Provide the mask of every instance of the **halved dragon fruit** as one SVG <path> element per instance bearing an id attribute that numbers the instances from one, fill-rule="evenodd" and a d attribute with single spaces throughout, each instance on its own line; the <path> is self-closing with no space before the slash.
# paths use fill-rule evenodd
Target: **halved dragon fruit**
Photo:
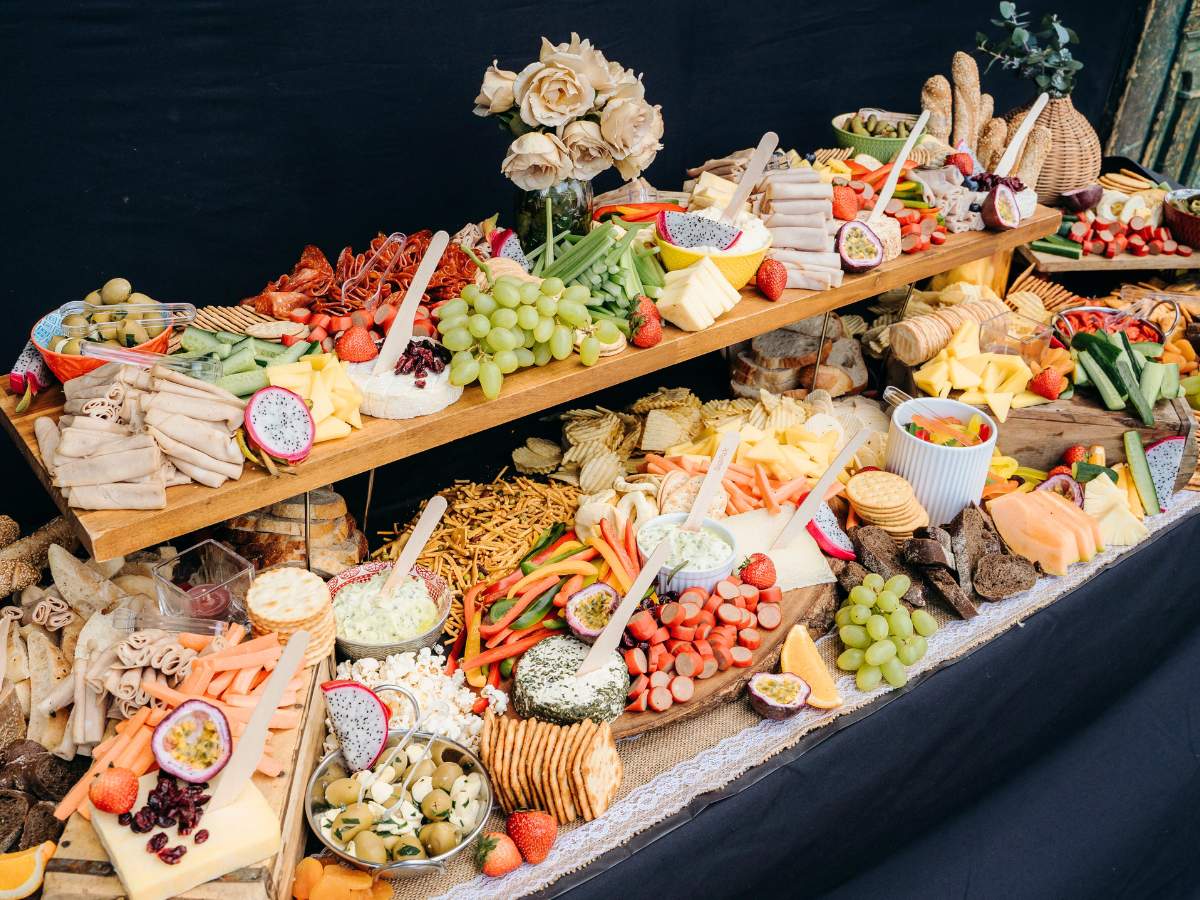
<path id="1" fill-rule="evenodd" d="M 151 749 L 161 770 L 190 783 L 202 783 L 210 781 L 224 768 L 232 753 L 232 740 L 227 718 L 215 705 L 199 700 L 189 700 L 182 704 L 156 727 L 151 740 Z"/>
<path id="2" fill-rule="evenodd" d="M 28 341 L 14 364 L 9 376 L 9 388 L 11 393 L 22 396 L 16 407 L 16 413 L 24 412 L 38 392 L 48 387 L 54 379 L 42 356 L 31 341 Z"/>
<path id="3" fill-rule="evenodd" d="M 1175 492 L 1175 485 L 1182 462 L 1186 440 L 1182 435 L 1163 438 L 1148 445 L 1145 449 L 1145 454 L 1161 510 L 1165 512 L 1169 503 Z"/>
<path id="4" fill-rule="evenodd" d="M 315 424 L 306 403 L 298 394 L 280 387 L 267 387 L 256 392 L 247 403 L 244 415 L 244 427 L 247 438 L 260 449 L 274 458 L 291 463 L 303 461 L 312 449 L 315 436 Z"/>
<path id="5" fill-rule="evenodd" d="M 656 232 L 661 239 L 679 248 L 708 247 L 715 247 L 722 250 L 728 250 L 737 242 L 742 233 L 740 228 L 698 215 L 669 211 L 661 211 L 656 218 Z"/>
<path id="6" fill-rule="evenodd" d="M 853 560 L 857 558 L 851 541 L 841 527 L 836 516 L 828 504 L 823 502 L 818 508 L 814 516 L 808 523 L 806 527 L 820 548 L 826 555 L 843 560 Z"/>
<path id="7" fill-rule="evenodd" d="M 356 772 L 371 768 L 383 753 L 388 737 L 389 710 L 378 695 L 364 684 L 351 680 L 333 680 L 321 684 L 332 729 L 340 745 L 343 757 L 350 770 Z"/>
<path id="8" fill-rule="evenodd" d="M 514 230 L 506 228 L 494 230 L 489 237 L 489 241 L 492 257 L 497 259 L 501 257 L 511 259 L 521 265 L 528 272 L 530 268 L 530 264 L 524 253 L 519 240 Z"/>

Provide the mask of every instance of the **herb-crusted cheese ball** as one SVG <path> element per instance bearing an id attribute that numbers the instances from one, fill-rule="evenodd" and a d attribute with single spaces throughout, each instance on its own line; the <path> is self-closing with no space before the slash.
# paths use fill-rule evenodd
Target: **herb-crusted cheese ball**
<path id="1" fill-rule="evenodd" d="M 626 665 L 615 651 L 605 665 L 581 678 L 576 678 L 575 672 L 590 650 L 589 645 L 573 637 L 564 635 L 547 638 L 526 651 L 518 663 L 512 694 L 514 709 L 523 718 L 534 717 L 566 726 L 590 717 L 593 721 L 613 721 L 623 712 L 630 683 Z"/>

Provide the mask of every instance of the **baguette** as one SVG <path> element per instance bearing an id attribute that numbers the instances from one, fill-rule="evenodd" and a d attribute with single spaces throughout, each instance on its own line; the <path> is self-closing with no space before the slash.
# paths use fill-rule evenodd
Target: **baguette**
<path id="1" fill-rule="evenodd" d="M 1020 160 L 1013 173 L 1026 187 L 1036 191 L 1039 176 L 1049 152 L 1052 138 L 1050 131 L 1045 126 L 1035 125 L 1029 134 L 1021 155 Z"/>
<path id="2" fill-rule="evenodd" d="M 937 74 L 926 80 L 921 93 L 921 108 L 930 112 L 926 127 L 926 133 L 943 142 L 949 142 L 951 132 L 952 114 L 952 96 L 949 82 L 943 75 Z"/>
<path id="3" fill-rule="evenodd" d="M 980 137 L 984 128 L 994 116 L 994 98 L 988 93 L 981 94 L 977 116 L 975 124 L 976 129 L 973 147 L 978 159 L 978 146 Z"/>
<path id="4" fill-rule="evenodd" d="M 993 171 L 995 165 L 1001 157 L 1007 139 L 1008 129 L 1006 121 L 1002 118 L 995 117 L 988 120 L 981 130 L 977 146 L 976 154 L 979 164 L 987 171 Z"/>
<path id="5" fill-rule="evenodd" d="M 965 52 L 959 51 L 954 54 L 952 61 L 953 102 L 952 145 L 957 148 L 962 144 L 973 151 L 976 136 L 979 128 L 980 92 L 978 67 L 974 59 Z"/>

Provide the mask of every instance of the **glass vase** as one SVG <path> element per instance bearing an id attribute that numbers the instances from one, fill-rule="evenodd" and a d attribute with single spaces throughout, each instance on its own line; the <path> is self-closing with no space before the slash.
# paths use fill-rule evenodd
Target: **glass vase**
<path id="1" fill-rule="evenodd" d="M 546 189 L 518 192 L 516 204 L 515 231 L 525 252 L 530 252 L 545 242 L 549 233 L 558 236 L 564 233 L 586 234 L 591 217 L 593 196 L 591 182 L 572 178 L 568 178 Z"/>

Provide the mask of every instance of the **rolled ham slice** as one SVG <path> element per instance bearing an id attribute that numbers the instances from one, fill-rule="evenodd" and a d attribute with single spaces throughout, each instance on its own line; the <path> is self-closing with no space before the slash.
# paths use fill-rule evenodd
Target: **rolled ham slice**
<path id="1" fill-rule="evenodd" d="M 773 181 L 768 183 L 767 195 L 773 202 L 777 200 L 796 200 L 833 199 L 833 185 L 820 182 L 789 182 Z"/>
<path id="2" fill-rule="evenodd" d="M 841 264 L 840 256 L 835 252 L 821 252 L 772 247 L 768 253 L 771 257 L 786 263 L 791 263 L 801 267 L 818 266 L 823 268 L 840 270 Z"/>
<path id="3" fill-rule="evenodd" d="M 788 200 L 769 198 L 765 203 L 763 209 L 764 213 L 771 214 L 777 213 L 789 215 L 800 214 L 819 214 L 828 219 L 832 216 L 832 201 L 828 199 L 796 199 Z"/>
<path id="4" fill-rule="evenodd" d="M 801 227 L 780 227 L 771 229 L 772 237 L 771 247 L 776 248 L 823 252 L 832 252 L 834 248 L 834 238 L 822 227 L 815 228 Z"/>
<path id="5" fill-rule="evenodd" d="M 148 429 L 164 452 L 171 458 L 175 465 L 179 466 L 179 461 L 222 475 L 226 478 L 235 480 L 241 477 L 242 467 L 240 460 L 237 464 L 216 458 L 204 452 L 174 439 L 154 426 L 148 426 Z M 181 467 L 182 471 L 194 478 L 194 474 Z"/>
<path id="6" fill-rule="evenodd" d="M 165 486 L 160 482 L 134 484 L 130 483 L 118 483 L 78 486 L 70 488 L 69 499 L 70 505 L 75 508 L 95 510 L 122 509 L 161 509 L 166 507 Z"/>
<path id="7" fill-rule="evenodd" d="M 148 417 L 151 412 L 158 411 L 175 414 L 202 422 L 221 423 L 227 432 L 232 431 L 242 423 L 244 416 L 243 409 L 213 398 L 207 399 L 176 394 L 155 393 L 144 396 L 141 406 L 143 411 Z"/>
<path id="8" fill-rule="evenodd" d="M 110 453 L 90 458 L 71 461 L 57 465 L 55 483 L 58 487 L 75 487 L 91 485 L 110 485 L 146 475 L 158 471 L 161 464 L 161 457 L 158 448 L 151 446 Z M 159 492 L 163 489 L 160 483 Z"/>
<path id="9" fill-rule="evenodd" d="M 228 431 L 203 421 L 197 421 L 178 413 L 169 413 L 161 409 L 151 409 L 146 416 L 146 422 L 171 438 L 219 460 L 240 465 L 242 457 Z"/>
<path id="10" fill-rule="evenodd" d="M 805 183 L 820 183 L 820 175 L 816 170 L 809 168 L 791 168 L 787 169 L 776 169 L 765 172 L 763 178 L 763 183 L 767 184 L 778 183 L 788 183 L 792 184 Z"/>

